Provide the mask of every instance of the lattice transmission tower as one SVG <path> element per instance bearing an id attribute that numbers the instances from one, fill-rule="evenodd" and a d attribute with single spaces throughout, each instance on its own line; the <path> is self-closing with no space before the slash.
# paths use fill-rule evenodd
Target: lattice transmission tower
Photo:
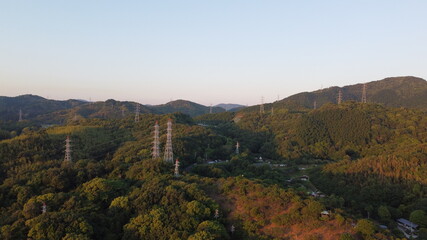
<path id="1" fill-rule="evenodd" d="M 65 147 L 65 154 L 64 161 L 67 162 L 72 162 L 71 151 L 72 153 L 71 146 L 71 140 L 69 136 L 68 135 L 65 141 L 66 142 Z"/>
<path id="2" fill-rule="evenodd" d="M 362 100 L 361 98 L 362 103 L 367 103 L 367 99 L 366 95 L 367 87 L 366 82 L 364 85 L 363 83 L 362 92 Z"/>
<path id="3" fill-rule="evenodd" d="M 23 121 L 22 110 L 21 108 L 19 111 L 19 120 L 17 121 L 22 122 Z"/>
<path id="4" fill-rule="evenodd" d="M 167 162 L 173 163 L 173 156 L 172 139 L 172 119 L 169 119 L 167 125 L 167 138 L 164 155 L 164 160 Z"/>
<path id="5" fill-rule="evenodd" d="M 220 209 L 216 209 L 214 214 L 214 218 L 217 219 L 220 217 L 219 210 Z"/>
<path id="6" fill-rule="evenodd" d="M 230 229 L 231 234 L 233 235 L 235 231 L 235 227 L 233 224 Z"/>
<path id="7" fill-rule="evenodd" d="M 338 93 L 338 97 L 337 102 L 339 104 L 341 104 L 343 100 L 343 96 L 341 88 Z"/>
<path id="8" fill-rule="evenodd" d="M 175 164 L 174 175 L 175 177 L 179 177 L 180 175 L 179 171 L 179 167 L 180 163 L 178 159 L 176 159 Z"/>
<path id="9" fill-rule="evenodd" d="M 139 118 L 140 106 L 137 102 L 136 106 L 135 115 L 135 122 L 139 122 L 140 119 Z"/>
<path id="10" fill-rule="evenodd" d="M 264 112 L 264 97 L 261 97 L 260 112 L 260 114 L 264 114 L 265 110 Z"/>
<path id="11" fill-rule="evenodd" d="M 152 155 L 153 159 L 161 158 L 160 157 L 160 148 L 159 131 L 159 127 L 158 122 L 157 120 L 154 126 L 154 134 L 153 149 Z"/>
<path id="12" fill-rule="evenodd" d="M 42 214 L 46 213 L 47 211 L 47 207 L 45 203 L 43 201 L 42 210 Z"/>

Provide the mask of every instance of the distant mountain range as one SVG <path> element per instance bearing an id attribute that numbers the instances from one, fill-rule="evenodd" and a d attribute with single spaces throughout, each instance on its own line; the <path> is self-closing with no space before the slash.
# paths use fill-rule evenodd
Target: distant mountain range
<path id="1" fill-rule="evenodd" d="M 22 110 L 22 116 L 24 120 L 34 120 L 46 123 L 58 123 L 72 119 L 91 118 L 122 118 L 135 114 L 137 103 L 126 101 L 118 101 L 110 99 L 106 101 L 90 102 L 79 100 L 75 100 L 59 101 L 46 99 L 42 97 L 34 95 L 23 95 L 15 97 L 0 97 L 0 120 L 7 121 L 17 121 L 19 118 L 19 111 Z M 165 114 L 179 112 L 192 116 L 196 116 L 209 113 L 212 109 L 212 113 L 226 112 L 226 110 L 220 107 L 209 107 L 192 102 L 183 100 L 177 100 L 160 105 L 145 105 L 139 104 L 139 113 Z"/>
<path id="2" fill-rule="evenodd" d="M 93 102 L 89 102 L 81 100 L 71 100 L 61 101 L 46 99 L 42 97 L 34 95 L 23 95 L 15 97 L 0 97 L 0 120 L 7 121 L 17 121 L 19 118 L 19 111 L 22 110 L 22 116 L 24 120 L 35 120 L 48 123 L 56 123 L 65 121 L 75 118 L 122 118 L 127 116 L 134 115 L 137 103 L 133 102 L 112 100 Z M 368 102 L 379 103 L 389 107 L 399 107 L 427 109 L 427 81 L 420 78 L 408 76 L 409 77 L 393 77 L 366 83 L 366 94 Z M 343 101 L 361 101 L 363 84 L 358 84 L 341 87 L 332 87 L 311 92 L 302 92 L 273 103 L 268 103 L 264 105 L 267 112 L 273 107 L 276 109 L 285 108 L 314 108 L 315 103 L 317 108 L 327 103 L 336 103 L 339 91 L 341 90 Z M 140 113 L 164 114 L 178 112 L 187 114 L 193 117 L 209 113 L 212 109 L 212 113 L 218 113 L 228 111 L 258 111 L 259 106 L 246 107 L 242 105 L 234 104 L 219 104 L 213 107 L 206 106 L 189 101 L 183 100 L 177 100 L 159 105 L 145 105 L 139 104 Z"/>

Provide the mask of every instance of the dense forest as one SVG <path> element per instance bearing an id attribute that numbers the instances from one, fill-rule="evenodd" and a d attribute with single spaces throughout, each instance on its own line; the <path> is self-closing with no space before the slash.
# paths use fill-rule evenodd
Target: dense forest
<path id="1" fill-rule="evenodd" d="M 217 132 L 224 135 L 236 137 L 242 146 L 247 146 L 247 152 L 264 158 L 273 163 L 287 163 L 289 170 L 283 174 L 292 174 L 298 172 L 298 168 L 310 168 L 303 172 L 310 176 L 310 182 L 314 184 L 316 190 L 321 190 L 334 202 L 332 206 L 342 209 L 353 217 L 374 219 L 377 223 L 389 226 L 395 235 L 400 235 L 394 220 L 400 218 L 410 219 L 414 212 L 422 212 L 422 221 L 413 220 L 425 228 L 420 231 L 420 240 L 425 236 L 427 201 L 426 195 L 427 191 L 427 120 L 425 111 L 402 108 L 388 108 L 375 104 L 363 104 L 349 101 L 339 105 L 327 104 L 318 109 L 278 109 L 274 113 L 262 114 L 252 112 L 226 113 L 200 116 L 195 120 L 214 125 Z M 277 174 L 261 174 L 258 168 L 256 177 L 262 179 L 277 180 Z M 254 176 L 249 167 L 247 176 Z M 227 172 L 227 167 L 220 170 Z"/>
<path id="2" fill-rule="evenodd" d="M 326 103 L 316 109 L 293 105 L 280 105 L 271 112 L 267 105 L 265 113 L 245 109 L 235 112 L 223 112 L 194 116 L 181 113 L 163 114 L 142 111 L 136 123 L 132 115 L 118 113 L 110 118 L 100 115 L 80 114 L 78 118 L 69 118 L 57 124 L 42 124 L 41 118 L 18 121 L 6 118 L 0 122 L 0 239 L 292 239 L 405 239 L 395 220 L 405 218 L 419 225 L 417 231 L 418 239 L 427 239 L 427 114 L 423 109 L 392 108 L 377 104 L 347 101 L 341 104 Z M 163 152 L 166 140 L 166 123 L 170 118 L 173 123 L 173 154 L 179 161 L 179 174 L 173 174 L 176 167 L 160 158 L 152 158 L 154 124 L 158 122 L 160 129 L 160 146 Z M 71 139 L 72 161 L 64 161 L 65 143 L 67 136 Z M 119 110 L 122 103 L 111 100 L 106 103 Z M 64 112 L 82 110 L 85 104 L 72 107 Z"/>
<path id="3" fill-rule="evenodd" d="M 352 220 L 339 215 L 321 219 L 320 212 L 326 209 L 322 203 L 308 199 L 291 190 L 287 190 L 275 184 L 233 176 L 233 169 L 245 170 L 249 163 L 247 154 L 236 155 L 232 149 L 233 141 L 229 138 L 218 134 L 208 128 L 196 125 L 191 118 L 183 114 L 165 115 L 155 115 L 145 114 L 137 124 L 131 118 L 119 121 L 93 120 L 76 121 L 67 125 L 42 128 L 36 126 L 19 129 L 22 123 L 1 131 L 10 135 L 0 142 L 1 170 L 0 202 L 2 203 L 0 219 L 2 239 L 22 239 L 28 237 L 32 239 L 259 239 L 286 238 L 294 234 L 311 239 L 322 238 L 322 229 L 328 229 L 328 234 L 337 237 L 343 234 L 356 234 L 348 225 Z M 162 127 L 170 117 L 174 123 L 174 153 L 181 159 L 183 174 L 179 177 L 173 177 L 173 166 L 160 159 L 150 159 L 152 125 L 157 120 Z M 228 166 L 230 173 L 223 177 L 218 176 L 208 177 L 183 169 L 194 166 L 202 171 L 204 159 L 200 155 L 206 152 L 216 158 L 234 157 Z M 64 140 L 67 135 L 72 139 L 73 162 L 64 162 Z M 310 226 L 313 232 L 302 232 L 303 220 L 317 224 Z M 285 220 L 285 212 L 293 212 L 294 218 Z M 257 210 L 252 209 L 256 201 Z M 18 136 L 11 136 L 12 130 Z M 293 225 L 297 230 L 290 230 Z M 276 194 L 270 195 L 273 190 Z"/>

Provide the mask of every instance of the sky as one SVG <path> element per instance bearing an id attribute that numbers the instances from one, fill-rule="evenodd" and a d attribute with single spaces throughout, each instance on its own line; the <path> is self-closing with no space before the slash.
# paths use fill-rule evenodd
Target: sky
<path id="1" fill-rule="evenodd" d="M 215 0 L 127 1 L 90 1 L 84 0 L 62 1 L 0 0 L 0 96 L 15 96 L 23 94 L 33 94 L 52 99 L 83 99 L 95 101 L 111 99 L 135 101 L 145 104 L 161 104 L 171 100 L 184 99 L 206 105 L 223 103 L 258 104 L 263 96 L 266 102 L 272 102 L 300 92 L 317 90 L 322 87 L 341 86 L 372 81 L 394 76 L 415 76 L 427 79 L 427 0 L 368 0 L 348 1 L 344 0 L 304 1 Z"/>

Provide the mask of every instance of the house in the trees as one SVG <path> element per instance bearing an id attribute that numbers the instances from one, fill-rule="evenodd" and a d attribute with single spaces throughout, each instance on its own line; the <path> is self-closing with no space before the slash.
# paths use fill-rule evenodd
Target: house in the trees
<path id="1" fill-rule="evenodd" d="M 410 238 L 417 238 L 418 236 L 416 234 L 417 231 L 419 226 L 416 224 L 406 219 L 400 218 L 396 220 L 398 225 L 398 229 L 404 233 L 405 237 Z"/>
<path id="2" fill-rule="evenodd" d="M 298 178 L 302 181 L 309 181 L 309 177 L 310 176 L 304 175 Z"/>
<path id="3" fill-rule="evenodd" d="M 325 210 L 321 212 L 321 216 L 329 216 L 330 214 L 331 213 L 327 210 Z"/>

